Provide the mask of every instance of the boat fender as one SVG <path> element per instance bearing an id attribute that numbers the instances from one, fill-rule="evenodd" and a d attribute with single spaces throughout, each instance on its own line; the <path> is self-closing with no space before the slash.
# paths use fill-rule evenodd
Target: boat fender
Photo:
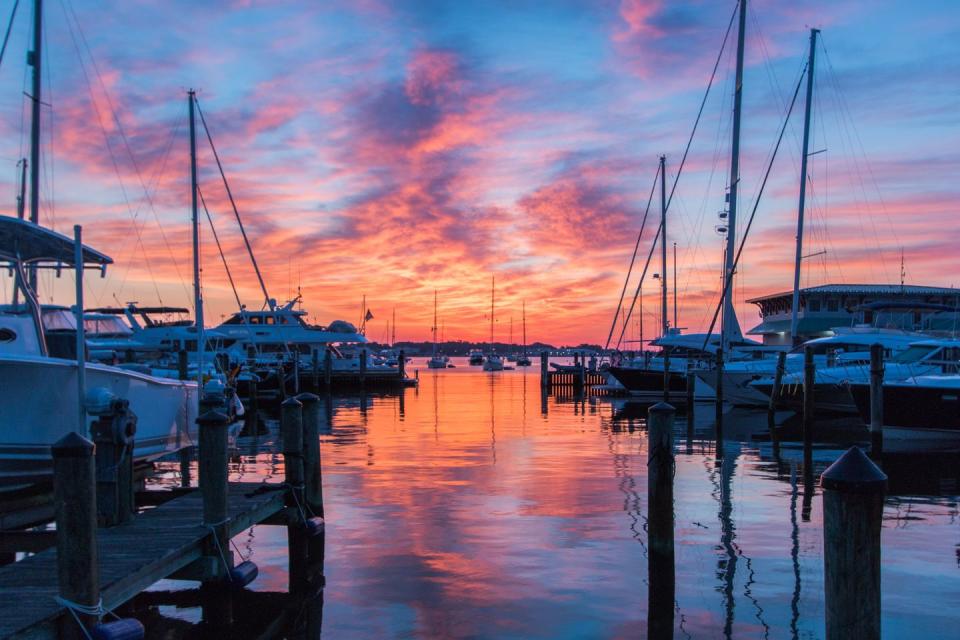
<path id="1" fill-rule="evenodd" d="M 305 520 L 305 527 L 308 535 L 312 537 L 322 534 L 325 530 L 325 520 L 321 517 L 312 517 Z"/>
<path id="2" fill-rule="evenodd" d="M 90 637 L 94 640 L 142 640 L 145 636 L 145 628 L 141 622 L 132 618 L 124 618 L 119 620 L 97 624 L 90 632 Z"/>
<path id="3" fill-rule="evenodd" d="M 98 416 L 110 415 L 113 411 L 113 407 L 116 396 L 108 389 L 104 387 L 96 387 L 87 390 L 85 400 L 86 410 L 89 415 Z"/>
<path id="4" fill-rule="evenodd" d="M 228 575 L 228 581 L 231 587 L 238 589 L 242 588 L 248 585 L 256 579 L 259 573 L 259 569 L 254 562 L 247 560 L 239 564 L 231 569 Z"/>

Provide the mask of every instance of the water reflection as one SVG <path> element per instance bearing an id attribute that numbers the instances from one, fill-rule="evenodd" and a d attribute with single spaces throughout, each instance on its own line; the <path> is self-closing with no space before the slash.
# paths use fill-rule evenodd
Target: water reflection
<path id="1" fill-rule="evenodd" d="M 324 570 L 326 582 L 311 629 L 330 637 L 643 637 L 646 633 L 648 586 L 646 511 L 646 407 L 619 399 L 541 395 L 537 371 L 486 374 L 458 363 L 458 369 L 422 372 L 419 389 L 397 394 L 322 398 L 326 420 L 321 436 L 328 526 Z M 766 414 L 729 411 L 723 417 L 723 439 L 717 443 L 714 407 L 707 405 L 677 419 L 675 487 L 676 567 L 674 637 L 703 638 L 730 637 L 823 637 L 821 506 L 814 479 L 841 449 L 816 449 L 811 467 L 804 468 L 801 449 L 785 441 L 776 452 L 767 437 Z M 884 457 L 881 462 L 891 479 L 883 529 L 884 637 L 937 637 L 950 622 L 952 606 L 960 597 L 957 490 L 960 473 L 957 458 L 907 459 Z M 239 549 L 261 566 L 261 576 L 249 589 L 257 595 L 286 592 L 290 575 L 286 531 L 280 527 L 258 526 L 234 539 Z M 279 482 L 283 476 L 282 458 L 273 452 L 276 425 L 268 419 L 268 433 L 243 439 L 230 472 L 235 480 Z M 184 623 L 200 620 L 195 608 L 162 606 L 162 616 Z M 157 587 L 172 593 L 190 583 L 166 583 Z"/>

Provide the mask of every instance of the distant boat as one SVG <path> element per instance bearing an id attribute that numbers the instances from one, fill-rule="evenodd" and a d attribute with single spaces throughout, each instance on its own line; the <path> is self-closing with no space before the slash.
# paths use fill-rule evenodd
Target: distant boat
<path id="1" fill-rule="evenodd" d="M 432 357 L 426 362 L 429 369 L 443 369 L 448 367 L 449 363 L 449 358 L 445 355 L 438 353 L 437 338 L 437 292 L 435 289 L 434 304 L 434 316 L 432 330 L 433 341 L 432 348 Z"/>
<path id="2" fill-rule="evenodd" d="M 498 355 L 494 354 L 489 354 L 486 358 L 483 364 L 483 371 L 500 371 L 504 370 L 504 363 L 502 358 Z"/>
<path id="3" fill-rule="evenodd" d="M 469 360 L 469 364 L 475 366 L 482 365 L 485 359 L 481 350 L 474 349 L 469 352 L 468 356 Z"/>
<path id="4" fill-rule="evenodd" d="M 491 300 L 490 323 L 490 354 L 487 355 L 483 363 L 483 371 L 502 371 L 504 368 L 504 362 L 501 356 L 494 353 L 494 318 L 495 308 L 494 304 L 495 300 L 494 296 L 495 286 L 495 276 L 493 276 L 491 282 Z"/>

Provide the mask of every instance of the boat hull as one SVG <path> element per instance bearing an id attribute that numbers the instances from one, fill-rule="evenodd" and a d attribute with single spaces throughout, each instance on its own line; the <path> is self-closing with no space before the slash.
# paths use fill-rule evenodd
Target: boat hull
<path id="1" fill-rule="evenodd" d="M 77 365 L 75 361 L 54 358 L 0 357 L 0 383 L 4 389 L 0 401 L 0 475 L 4 481 L 34 472 L 49 473 L 51 463 L 50 446 L 69 432 L 78 430 L 77 382 Z M 150 460 L 197 443 L 197 387 L 195 382 L 158 378 L 140 373 L 88 362 L 85 368 L 86 390 L 105 389 L 118 398 L 127 400 L 137 419 L 134 454 L 136 460 Z"/>
<path id="2" fill-rule="evenodd" d="M 628 392 L 634 398 L 643 402 L 658 402 L 663 400 L 664 386 L 664 372 L 660 370 L 645 369 L 630 367 L 610 367 L 608 371 Z M 671 403 L 681 402 L 685 400 L 687 380 L 685 375 L 671 371 L 668 375 L 668 385 Z"/>
<path id="3" fill-rule="evenodd" d="M 769 404 L 769 396 L 752 386 L 751 383 L 762 377 L 753 372 L 725 372 L 723 374 L 723 388 L 724 402 L 736 407 L 759 407 L 766 408 Z M 698 384 L 714 390 L 715 395 L 716 373 L 712 371 L 698 371 L 696 375 Z"/>
<path id="4" fill-rule="evenodd" d="M 883 446 L 885 451 L 929 451 L 960 450 L 960 389 L 953 387 L 924 386 L 904 383 L 883 386 Z M 865 424 L 870 424 L 870 392 L 868 384 L 851 384 L 850 391 L 858 411 Z"/>

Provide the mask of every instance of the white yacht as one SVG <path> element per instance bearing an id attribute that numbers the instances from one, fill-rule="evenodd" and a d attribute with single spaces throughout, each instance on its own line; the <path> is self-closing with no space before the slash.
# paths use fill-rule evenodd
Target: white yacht
<path id="1" fill-rule="evenodd" d="M 61 321 L 61 336 L 53 337 L 59 329 L 46 330 L 42 311 L 28 277 L 30 269 L 58 269 L 70 267 L 74 262 L 74 243 L 72 239 L 42 227 L 10 217 L 0 217 L 0 265 L 14 272 L 13 301 L 0 308 L 0 384 L 4 392 L 0 396 L 0 479 L 7 481 L 25 481 L 50 472 L 50 445 L 73 430 L 89 437 L 89 419 L 80 422 L 79 366 L 84 354 L 77 358 L 76 347 L 70 353 L 65 336 L 70 328 L 63 313 L 49 315 L 47 327 Z M 150 459 L 196 443 L 197 382 L 171 380 L 120 367 L 83 362 L 85 381 L 84 397 L 92 414 L 91 400 L 113 397 L 126 400 L 137 419 L 134 454 L 139 459 Z M 84 246 L 83 260 L 87 268 L 105 269 L 112 261 L 110 257 Z"/>
<path id="2" fill-rule="evenodd" d="M 504 361 L 499 355 L 492 353 L 486 356 L 482 366 L 484 371 L 500 371 L 504 370 Z"/>

